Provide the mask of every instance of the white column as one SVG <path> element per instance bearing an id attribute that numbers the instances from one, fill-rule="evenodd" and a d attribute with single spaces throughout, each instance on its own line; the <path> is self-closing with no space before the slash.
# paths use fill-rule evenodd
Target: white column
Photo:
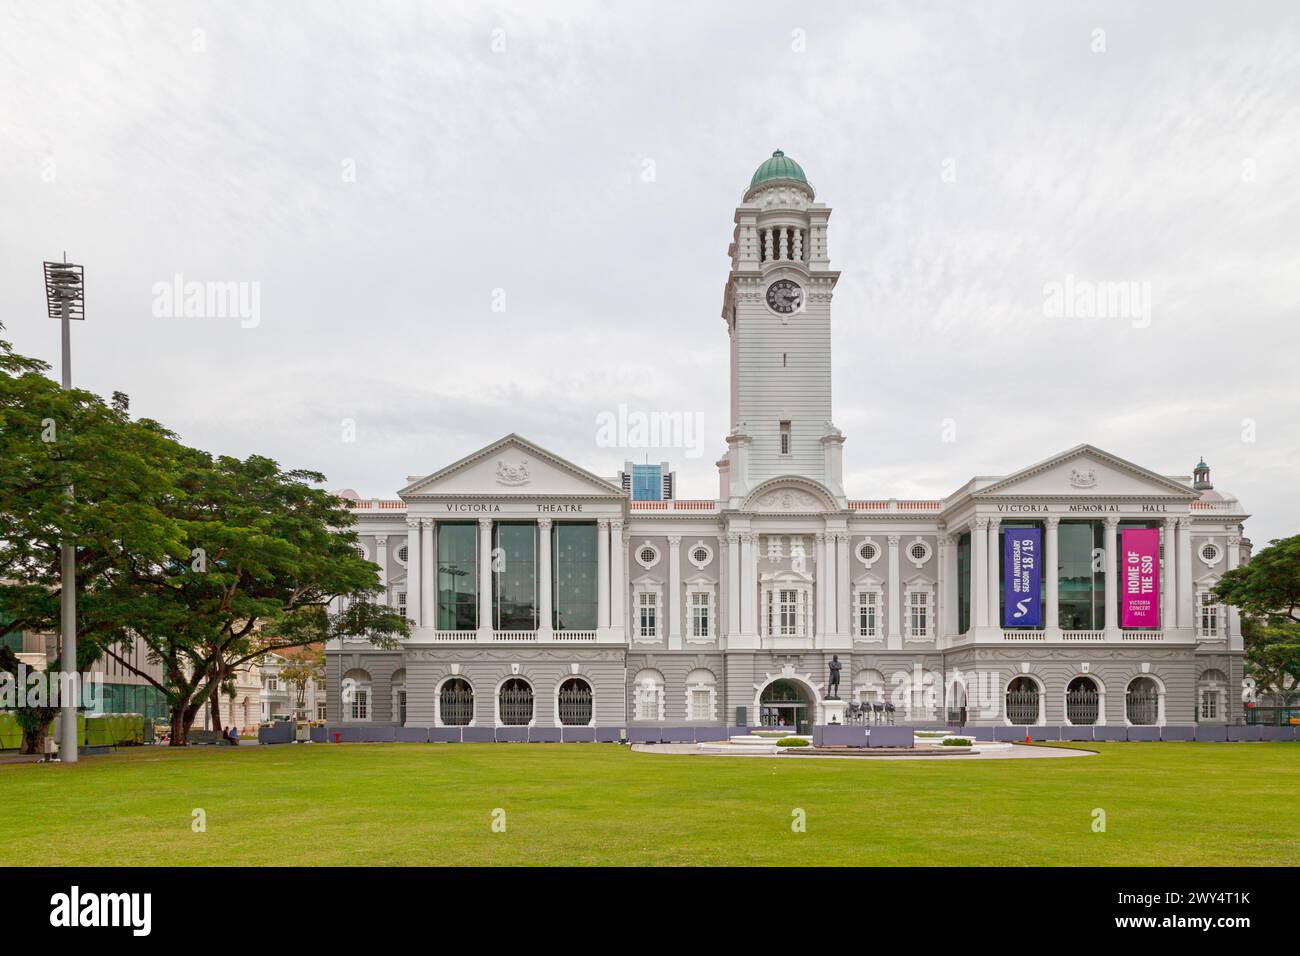
<path id="1" fill-rule="evenodd" d="M 1178 626 L 1177 576 L 1176 518 L 1170 517 L 1163 521 L 1163 554 L 1164 558 L 1162 570 L 1163 578 L 1161 583 L 1163 595 L 1162 628 L 1170 631 Z"/>
<path id="2" fill-rule="evenodd" d="M 598 528 L 598 604 L 597 627 L 603 637 L 608 631 L 610 624 L 610 563 L 609 520 L 600 518 L 597 522 Z"/>
<path id="3" fill-rule="evenodd" d="M 375 562 L 379 569 L 380 597 L 379 603 L 386 606 L 390 604 L 387 585 L 388 581 L 387 566 L 388 566 L 387 535 L 377 535 L 376 540 Z"/>
<path id="4" fill-rule="evenodd" d="M 668 617 L 668 646 L 669 650 L 682 649 L 682 588 L 680 556 L 681 535 L 668 536 L 669 550 L 669 591 L 666 606 Z"/>
<path id="5" fill-rule="evenodd" d="M 948 565 L 948 574 L 947 633 L 952 636 L 957 634 L 959 625 L 959 605 L 958 592 L 959 588 L 958 557 L 958 549 L 959 535 L 949 534 Z"/>
<path id="6" fill-rule="evenodd" d="M 1242 645 L 1240 639 L 1241 632 L 1240 621 L 1240 610 L 1229 605 L 1226 609 L 1225 632 L 1225 640 L 1229 649 L 1241 649 Z M 1228 550 L 1226 555 L 1227 569 L 1232 570 L 1238 567 L 1240 562 L 1240 536 L 1234 534 L 1229 536 L 1226 540 Z"/>
<path id="7" fill-rule="evenodd" d="M 1179 519 L 1176 531 L 1177 563 L 1177 584 L 1178 618 L 1186 626 L 1194 626 L 1197 618 L 1197 610 L 1194 605 L 1191 544 L 1190 538 L 1191 526 L 1191 519 L 1185 516 Z"/>
<path id="8" fill-rule="evenodd" d="M 552 519 L 542 518 L 537 521 L 538 529 L 539 603 L 538 642 L 553 641 L 553 619 L 552 554 L 551 539 Z"/>
<path id="9" fill-rule="evenodd" d="M 1105 522 L 1104 544 L 1105 548 L 1105 628 L 1107 639 L 1119 640 L 1118 591 L 1118 571 L 1117 567 L 1118 551 L 1116 538 L 1119 520 L 1115 517 L 1106 517 Z"/>
<path id="10" fill-rule="evenodd" d="M 1059 624 L 1059 517 L 1050 516 L 1045 519 L 1046 530 L 1045 563 L 1047 593 L 1046 597 L 1045 616 L 1046 636 L 1049 641 L 1062 639 Z"/>
<path id="11" fill-rule="evenodd" d="M 951 548 L 951 539 L 941 523 L 936 540 L 936 573 L 935 606 L 931 609 L 931 625 L 938 646 L 943 647 L 949 633 L 947 629 L 946 619 L 949 602 L 946 590 L 950 579 L 948 569 L 948 554 Z M 946 693 L 946 689 L 941 689 L 941 693 Z"/>
<path id="12" fill-rule="evenodd" d="M 986 565 L 989 627 L 1000 628 L 1002 624 L 1000 609 L 999 581 L 1000 565 L 1000 519 L 995 517 L 989 519 L 988 538 L 988 559 Z"/>
<path id="13" fill-rule="evenodd" d="M 738 638 L 741 633 L 741 624 L 740 597 L 741 593 L 740 578 L 740 535 L 736 532 L 727 532 L 726 537 L 728 557 L 727 592 L 727 604 L 728 610 L 727 631 L 730 639 Z"/>
<path id="14" fill-rule="evenodd" d="M 970 591 L 973 603 L 970 627 L 972 631 L 988 626 L 987 552 L 988 528 L 988 518 L 977 517 L 972 525 L 971 560 L 972 566 Z"/>
<path id="15" fill-rule="evenodd" d="M 815 533 L 816 584 L 815 624 L 814 633 L 814 646 L 820 648 L 825 647 L 825 637 L 828 631 L 833 631 L 833 624 L 828 626 L 828 622 L 834 615 L 829 609 L 833 606 L 828 598 L 832 587 L 832 569 L 828 560 L 828 533 L 819 532 Z"/>
<path id="16" fill-rule="evenodd" d="M 492 598 L 492 519 L 481 517 L 478 521 L 479 527 L 478 618 L 478 639 L 483 640 L 490 640 L 493 632 Z"/>
<path id="17" fill-rule="evenodd" d="M 903 599 L 900 576 L 899 547 L 901 536 L 896 534 L 888 535 L 887 561 L 888 575 L 886 596 L 888 629 L 886 639 L 888 649 L 902 649 L 902 613 L 901 604 Z"/>
<path id="18" fill-rule="evenodd" d="M 408 518 L 406 589 L 408 618 L 414 622 L 415 626 L 422 626 L 423 622 L 420 597 L 420 518 Z"/>
<path id="19" fill-rule="evenodd" d="M 625 602 L 628 590 L 624 569 L 625 565 L 626 545 L 623 534 L 623 521 L 619 519 L 610 520 L 610 589 L 611 637 L 617 642 L 621 642 L 625 639 L 626 623 Z"/>
<path id="20" fill-rule="evenodd" d="M 421 519 L 422 531 L 420 570 L 420 601 L 426 626 L 437 626 L 437 607 L 435 593 L 436 564 L 434 548 L 435 522 L 431 519 Z"/>
<path id="21" fill-rule="evenodd" d="M 849 535 L 845 530 L 835 534 L 836 554 L 836 574 L 835 607 L 836 633 L 839 639 L 837 643 L 842 649 L 851 647 L 851 597 L 849 549 Z"/>
<path id="22" fill-rule="evenodd" d="M 749 531 L 742 531 L 740 536 L 741 550 L 741 633 L 745 640 L 745 646 L 756 647 L 756 587 L 754 571 L 754 534 Z"/>

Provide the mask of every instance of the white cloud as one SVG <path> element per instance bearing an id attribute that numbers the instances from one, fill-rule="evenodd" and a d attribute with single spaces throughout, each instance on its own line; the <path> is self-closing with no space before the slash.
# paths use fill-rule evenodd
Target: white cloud
<path id="1" fill-rule="evenodd" d="M 1300 461 L 1300 384 L 1295 377 L 1299 183 L 1290 167 L 1300 148 L 1300 20 L 1290 3 L 1261 4 L 1228 19 L 1220 6 L 1184 3 L 978 6 L 951 2 L 928 6 L 608 4 L 312 4 L 311 15 L 277 6 L 9 4 L 0 12 L 0 85 L 7 97 L 0 161 L 0 314 L 22 350 L 54 358 L 58 330 L 43 317 L 38 261 L 65 249 L 88 266 L 89 316 L 73 348 L 78 383 L 132 394 L 135 411 L 167 421 L 193 443 L 238 455 L 256 451 L 327 472 L 332 483 L 380 496 L 508 431 L 519 431 L 603 474 L 617 469 L 626 454 L 595 446 L 595 415 L 618 405 L 702 413 L 710 430 L 702 459 L 675 458 L 687 495 L 711 494 L 726 427 L 727 336 L 718 315 L 734 206 L 760 160 L 779 145 L 803 164 L 833 213 L 830 253 L 843 275 L 835 302 L 836 400 L 852 493 L 865 497 L 946 494 L 973 474 L 1001 473 L 1086 440 L 1165 472 L 1187 472 L 1200 454 L 1256 514 L 1248 530 L 1258 541 L 1297 530 L 1291 495 Z M 179 272 L 193 278 L 261 282 L 263 322 L 254 330 L 232 321 L 153 319 L 149 288 Z M 1152 326 L 1043 317 L 1043 284 L 1066 276 L 1151 283 Z M 958 442 L 939 441 L 939 421 L 956 418 Z M 339 441 L 342 417 L 357 419 L 358 441 Z M 1242 418 L 1258 421 L 1258 442 L 1241 442 Z M 1095 27 L 1107 29 L 1107 53 L 1090 52 Z M 491 310 L 495 289 L 505 290 L 506 311 Z M 1033 398 L 1012 405 L 1011 381 Z"/>

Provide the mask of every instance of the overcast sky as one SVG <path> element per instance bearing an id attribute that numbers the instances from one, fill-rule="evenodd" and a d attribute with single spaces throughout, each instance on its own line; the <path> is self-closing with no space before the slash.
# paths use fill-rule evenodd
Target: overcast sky
<path id="1" fill-rule="evenodd" d="M 39 262 L 62 253 L 87 266 L 88 321 L 75 329 L 74 380 L 98 393 L 129 392 L 135 414 L 158 418 L 195 446 L 325 471 L 331 485 L 381 497 L 513 430 L 597 473 L 613 475 L 625 459 L 673 460 L 684 497 L 712 497 L 727 427 L 727 339 L 720 311 L 734 211 L 756 166 L 778 146 L 802 164 L 831 216 L 829 254 L 842 275 L 833 304 L 836 424 L 846 433 L 846 487 L 853 498 L 944 496 L 975 474 L 1004 474 L 1085 441 L 1167 474 L 1187 474 L 1203 454 L 1219 487 L 1243 498 L 1256 544 L 1296 532 L 1300 442 L 1300 10 L 1295 3 L 843 3 L 514 3 L 71 4 L 9 1 L 0 8 L 0 315 L 18 349 L 58 364 L 58 324 L 45 318 Z M 600 447 L 596 417 L 619 407 L 701 416 L 704 452 Z M 257 320 L 163 314 L 156 285 L 184 280 L 259 284 Z M 1150 316 L 1055 316 L 1044 288 L 1075 283 L 1132 282 L 1150 292 Z"/>

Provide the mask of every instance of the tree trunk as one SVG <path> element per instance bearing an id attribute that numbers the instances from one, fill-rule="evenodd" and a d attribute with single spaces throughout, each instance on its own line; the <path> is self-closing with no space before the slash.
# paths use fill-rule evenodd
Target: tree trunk
<path id="1" fill-rule="evenodd" d="M 219 666 L 212 672 L 208 684 L 208 701 L 211 718 L 212 730 L 220 735 L 223 729 L 222 720 L 220 713 L 220 697 L 223 681 L 223 671 Z"/>
<path id="2" fill-rule="evenodd" d="M 176 706 L 171 713 L 171 737 L 170 746 L 186 746 L 188 742 L 188 735 L 200 707 L 188 701 L 184 704 Z"/>
<path id="3" fill-rule="evenodd" d="M 171 732 L 169 746 L 185 746 L 187 742 L 187 733 L 188 727 L 184 720 L 183 708 L 177 707 L 172 710 L 170 717 Z"/>
<path id="4" fill-rule="evenodd" d="M 40 745 L 41 741 L 45 735 L 43 731 L 26 727 L 22 727 L 22 740 L 20 753 L 26 755 L 34 755 L 40 753 Z"/>

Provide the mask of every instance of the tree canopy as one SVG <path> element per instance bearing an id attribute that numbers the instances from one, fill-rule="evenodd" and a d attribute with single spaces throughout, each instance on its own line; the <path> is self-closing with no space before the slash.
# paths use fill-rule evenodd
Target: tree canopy
<path id="1" fill-rule="evenodd" d="M 1216 599 L 1237 608 L 1243 613 L 1243 633 L 1247 670 L 1255 677 L 1260 688 L 1290 703 L 1300 687 L 1300 534 L 1286 539 L 1276 539 L 1245 564 L 1224 573 L 1215 588 Z"/>
<path id="2" fill-rule="evenodd" d="M 88 391 L 62 389 L 46 376 L 44 363 L 18 355 L 0 339 L 0 610 L 12 615 L 11 629 L 57 631 L 61 590 L 60 543 L 68 535 L 76 542 L 78 639 L 164 692 L 171 712 L 173 743 L 183 743 L 199 707 L 239 666 L 270 651 L 347 636 L 364 636 L 383 646 L 408 633 L 409 622 L 373 597 L 380 588 L 377 568 L 358 553 L 352 515 L 343 502 L 320 487 L 325 476 L 309 470 L 282 469 L 273 459 L 255 454 L 243 460 L 187 447 L 156 421 L 130 419 L 126 397 L 116 392 L 110 404 Z M 137 638 L 147 644 L 149 663 L 161 666 L 161 678 L 129 651 Z"/>

